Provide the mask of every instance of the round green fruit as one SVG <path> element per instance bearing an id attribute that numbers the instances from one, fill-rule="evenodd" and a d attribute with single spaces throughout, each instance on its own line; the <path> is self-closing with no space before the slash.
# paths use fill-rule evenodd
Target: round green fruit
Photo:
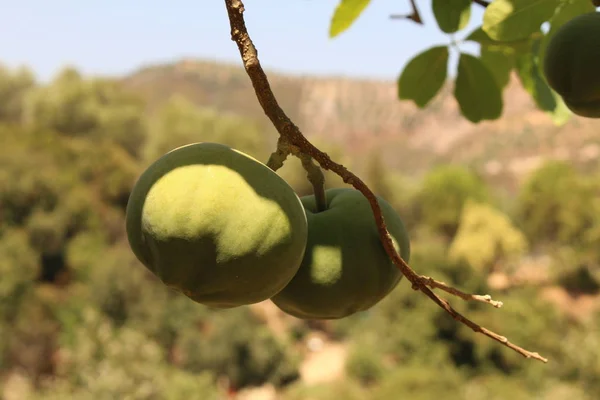
<path id="1" fill-rule="evenodd" d="M 600 118 L 600 13 L 593 12 L 577 16 L 560 27 L 550 39 L 547 46 L 543 64 L 544 74 L 549 85 L 553 89 L 561 96 L 569 109 L 577 115 L 589 118 Z"/>
<path id="2" fill-rule="evenodd" d="M 272 298 L 273 303 L 286 313 L 302 319 L 336 319 L 343 318 L 357 312 L 369 309 L 391 292 L 401 280 L 402 275 L 387 254 L 380 239 L 370 204 L 363 194 L 356 190 L 348 188 L 338 188 L 326 190 L 327 210 L 318 212 L 314 196 L 301 197 L 301 200 L 306 210 L 308 223 L 308 241 L 303 261 L 296 275 L 286 287 Z M 389 203 L 378 197 L 378 201 L 396 249 L 407 263 L 410 257 L 410 244 L 407 232 L 402 220 Z"/>
<path id="3" fill-rule="evenodd" d="M 273 296 L 289 283 L 297 271 L 302 260 L 307 240 L 307 221 L 305 212 L 299 198 L 290 186 L 272 170 L 252 157 L 224 145 L 213 143 L 195 143 L 172 150 L 157 160 L 142 174 L 132 190 L 127 207 L 126 229 L 130 245 L 137 258 L 168 286 L 184 294 L 196 302 L 215 308 L 228 308 L 260 302 Z"/>

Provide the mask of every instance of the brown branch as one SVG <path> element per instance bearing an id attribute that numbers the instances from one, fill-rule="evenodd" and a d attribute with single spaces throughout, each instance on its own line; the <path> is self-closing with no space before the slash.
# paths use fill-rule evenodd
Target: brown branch
<path id="1" fill-rule="evenodd" d="M 415 0 L 410 0 L 412 10 L 411 14 L 405 15 L 407 14 L 394 14 L 390 15 L 391 20 L 392 19 L 409 19 L 419 24 L 423 25 L 423 22 L 419 11 L 417 6 L 416 5 Z"/>
<path id="2" fill-rule="evenodd" d="M 490 5 L 490 2 L 488 2 L 484 0 L 473 0 L 473 3 L 477 4 L 485 8 L 486 7 Z"/>
<path id="3" fill-rule="evenodd" d="M 497 308 L 502 307 L 503 303 L 500 301 L 493 300 L 490 295 L 485 295 L 469 294 L 461 291 L 450 286 L 443 282 L 434 279 L 430 277 L 420 276 L 423 282 L 428 286 L 432 288 L 437 288 L 447 292 L 461 298 L 466 301 L 475 301 L 484 303 L 489 304 Z"/>
<path id="4" fill-rule="evenodd" d="M 260 64 L 257 51 L 247 31 L 243 15 L 244 11 L 244 6 L 241 0 L 225 0 L 231 28 L 231 38 L 237 45 L 246 71 L 253 85 L 257 98 L 265 113 L 279 133 L 288 143 L 299 148 L 301 152 L 312 157 L 325 169 L 333 171 L 342 178 L 345 183 L 350 184 L 367 198 L 371 206 L 382 243 L 387 253 L 394 263 L 411 283 L 414 290 L 420 290 L 448 313 L 456 320 L 470 327 L 473 331 L 481 333 L 505 345 L 527 358 L 533 358 L 546 362 L 548 361 L 537 353 L 528 351 L 509 342 L 506 338 L 478 325 L 460 314 L 445 300 L 434 293 L 428 286 L 435 282 L 429 278 L 420 276 L 403 260 L 395 249 L 390 235 L 387 229 L 379 204 L 375 195 L 363 181 L 342 165 L 333 162 L 327 154 L 322 152 L 309 142 L 280 107 L 270 87 L 267 77 Z M 444 288 L 448 291 L 446 284 L 439 283 L 436 287 Z"/>

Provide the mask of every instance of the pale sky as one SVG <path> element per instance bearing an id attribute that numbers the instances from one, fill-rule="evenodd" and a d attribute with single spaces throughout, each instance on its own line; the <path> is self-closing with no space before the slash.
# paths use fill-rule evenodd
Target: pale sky
<path id="1" fill-rule="evenodd" d="M 33 69 L 41 80 L 46 80 L 67 64 L 75 66 L 87 74 L 125 74 L 148 64 L 175 61 L 184 57 L 240 62 L 236 46 L 230 39 L 227 15 L 223 0 L 0 0 L 0 62 L 12 66 L 25 64 Z M 346 32 L 334 39 L 328 39 L 329 21 L 338 0 L 245 0 L 247 27 L 259 51 L 259 56 L 264 67 L 297 74 L 334 75 L 396 79 L 403 66 L 417 53 L 434 45 L 448 43 L 450 39 L 438 29 L 432 14 L 430 0 L 416 0 L 427 25 L 421 26 L 407 20 L 389 20 L 389 13 L 409 13 L 409 0 L 373 0 L 359 20 Z M 470 25 L 456 36 L 462 38 L 482 22 L 482 7 L 473 7 Z M 476 46 L 464 47 L 469 53 L 477 52 Z"/>

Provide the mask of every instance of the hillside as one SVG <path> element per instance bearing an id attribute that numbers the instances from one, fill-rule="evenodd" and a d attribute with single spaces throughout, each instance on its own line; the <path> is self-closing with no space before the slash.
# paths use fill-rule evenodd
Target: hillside
<path id="1" fill-rule="evenodd" d="M 596 133 L 596 121 L 575 117 L 562 127 L 555 126 L 549 116 L 536 109 L 530 95 L 523 90 L 517 77 L 513 77 L 504 94 L 504 114 L 499 121 L 471 124 L 460 115 L 450 82 L 426 110 L 419 110 L 412 103 L 397 101 L 395 82 L 324 77 L 291 76 L 268 72 L 274 92 L 283 108 L 309 138 L 322 138 L 334 141 L 351 155 L 373 148 L 379 148 L 388 164 L 410 175 L 419 174 L 436 162 L 451 162 L 474 164 L 493 181 L 513 186 L 518 178 L 549 158 L 567 159 L 581 165 L 595 163 L 600 153 L 600 138 Z M 266 131 L 274 134 L 273 129 L 257 102 L 249 80 L 241 66 L 193 60 L 184 60 L 174 64 L 146 67 L 122 79 L 125 86 L 145 96 L 151 108 L 157 107 L 174 94 L 180 94 L 199 105 L 211 107 L 256 119 Z"/>

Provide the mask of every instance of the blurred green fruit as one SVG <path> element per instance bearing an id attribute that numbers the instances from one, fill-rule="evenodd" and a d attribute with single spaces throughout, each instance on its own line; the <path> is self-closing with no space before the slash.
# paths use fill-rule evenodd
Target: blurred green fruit
<path id="1" fill-rule="evenodd" d="M 548 83 L 563 99 L 568 108 L 577 115 L 589 118 L 600 118 L 600 13 L 594 12 L 577 16 L 560 27 L 550 39 L 546 51 L 543 64 L 544 74 Z"/>
<path id="2" fill-rule="evenodd" d="M 139 260 L 168 286 L 184 294 L 196 302 L 215 308 L 228 308 L 264 301 L 279 292 L 295 275 L 302 260 L 307 240 L 307 224 L 306 215 L 299 198 L 288 184 L 268 167 L 248 155 L 220 144 L 212 143 L 195 143 L 175 149 L 158 159 L 144 172 L 136 183 L 129 198 L 126 226 L 130 246 Z"/>
<path id="3" fill-rule="evenodd" d="M 339 319 L 370 308 L 381 300 L 394 289 L 401 279 L 402 275 L 387 254 L 380 240 L 372 210 L 367 200 L 359 191 L 348 188 L 337 188 L 326 191 L 328 209 L 317 213 L 315 196 L 302 197 L 301 200 L 306 210 L 308 225 L 308 241 L 302 265 L 292 281 L 271 300 L 286 313 L 302 319 Z M 407 263 L 410 257 L 410 242 L 402 220 L 389 203 L 378 197 L 388 229 L 392 236 L 396 249 Z"/>

